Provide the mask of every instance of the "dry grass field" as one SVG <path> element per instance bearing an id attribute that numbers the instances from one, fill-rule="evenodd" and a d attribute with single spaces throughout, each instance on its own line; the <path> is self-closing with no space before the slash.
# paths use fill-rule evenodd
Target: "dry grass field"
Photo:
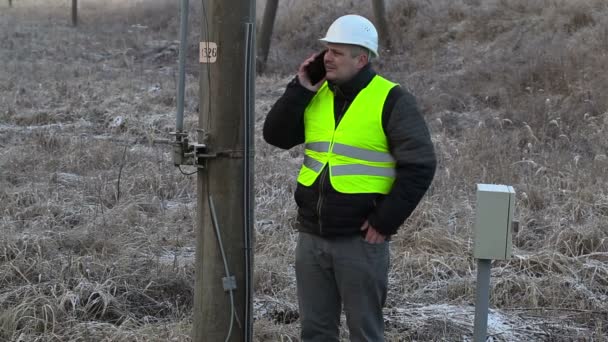
<path id="1" fill-rule="evenodd" d="M 608 11 L 606 0 L 386 0 L 393 44 L 376 63 L 376 68 L 414 93 L 430 127 L 440 163 L 434 183 L 422 203 L 393 240 L 389 301 L 385 310 L 388 341 L 471 341 L 474 308 L 476 267 L 472 249 L 476 183 L 512 184 L 517 192 L 516 215 L 522 225 L 514 237 L 513 260 L 493 262 L 489 331 L 493 341 L 608 341 Z M 0 5 L 0 341 L 189 341 L 192 313 L 195 204 L 195 179 L 183 175 L 172 165 L 169 132 L 174 129 L 177 70 L 178 2 L 165 0 L 80 0 L 80 27 L 70 27 L 69 0 L 14 0 L 10 10 L 5 0 Z M 295 203 L 291 200 L 301 156 L 297 151 L 281 151 L 262 142 L 260 131 L 266 113 L 280 95 L 300 61 L 321 47 L 316 40 L 337 15 L 355 12 L 372 17 L 370 0 L 281 0 L 266 72 L 256 80 L 256 217 L 254 331 L 256 341 L 299 341 L 293 265 Z M 198 93 L 196 51 L 201 13 L 199 1 L 192 1 L 191 28 L 185 126 L 192 131 L 197 123 Z M 258 18 L 263 11 L 264 1 L 258 1 Z"/>

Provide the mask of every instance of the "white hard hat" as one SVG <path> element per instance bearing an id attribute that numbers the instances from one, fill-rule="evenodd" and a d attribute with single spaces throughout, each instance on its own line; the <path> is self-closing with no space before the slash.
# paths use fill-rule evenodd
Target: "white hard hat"
<path id="1" fill-rule="evenodd" d="M 372 52 L 378 58 L 378 34 L 373 24 L 367 19 L 358 15 L 345 15 L 335 20 L 329 28 L 325 37 L 319 40 L 326 43 L 347 44 L 358 45 L 366 48 Z"/>

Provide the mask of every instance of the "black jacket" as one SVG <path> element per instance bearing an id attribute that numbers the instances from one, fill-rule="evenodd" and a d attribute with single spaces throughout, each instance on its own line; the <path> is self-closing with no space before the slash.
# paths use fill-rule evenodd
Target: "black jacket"
<path id="1" fill-rule="evenodd" d="M 295 193 L 295 199 L 298 206 L 298 230 L 325 236 L 350 235 L 360 233 L 360 228 L 366 220 L 383 235 L 394 235 L 399 227 L 412 213 L 429 187 L 435 173 L 436 161 L 433 147 L 428 129 L 424 120 L 418 110 L 414 97 L 401 87 L 394 87 L 389 93 L 384 104 L 382 115 L 383 128 L 388 139 L 390 151 L 396 161 L 396 180 L 389 194 L 346 194 L 337 192 L 332 186 L 326 167 L 311 187 L 298 183 Z M 297 77 L 289 83 L 285 92 L 272 107 L 265 120 L 263 131 L 265 141 L 282 149 L 289 149 L 304 142 L 304 111 L 315 94 L 299 84 Z M 331 90 L 334 94 L 334 112 L 337 124 L 361 89 L 365 88 L 376 74 L 369 64 L 361 70 L 353 79 L 342 85 L 329 84 Z"/>

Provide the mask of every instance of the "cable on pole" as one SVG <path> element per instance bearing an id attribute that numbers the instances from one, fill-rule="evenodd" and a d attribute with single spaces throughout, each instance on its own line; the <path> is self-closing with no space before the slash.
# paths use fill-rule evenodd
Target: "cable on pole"
<path id="1" fill-rule="evenodd" d="M 251 104 L 254 96 L 252 93 L 252 79 L 254 72 L 253 58 L 254 38 L 254 29 L 252 23 L 246 23 L 245 59 L 244 63 L 245 69 L 244 92 L 244 138 L 243 183 L 244 188 L 243 209 L 244 216 L 243 221 L 245 269 L 245 309 L 244 340 L 248 342 L 252 340 L 252 312 L 251 301 L 253 296 L 251 282 L 253 267 L 252 263 L 251 232 L 253 225 L 253 218 L 251 202 L 251 188 L 253 175 L 251 141 L 250 130 L 253 124 L 252 108 Z"/>
<path id="2" fill-rule="evenodd" d="M 198 171 L 189 172 L 185 172 L 181 167 L 181 165 L 178 165 L 178 168 L 181 173 L 186 176 L 188 176 L 196 174 Z"/>
<path id="3" fill-rule="evenodd" d="M 225 291 L 229 292 L 230 300 L 230 307 L 231 309 L 229 329 L 226 337 L 225 342 L 228 342 L 232 334 L 234 322 L 235 314 L 234 295 L 233 291 L 237 288 L 236 281 L 235 277 L 230 275 L 227 259 L 225 254 L 216 213 L 214 203 L 211 194 L 208 194 L 209 207 L 211 212 L 212 222 L 215 230 L 216 236 L 220 251 L 224 266 L 225 272 L 225 276 L 226 277 L 222 278 L 223 283 L 223 287 Z"/>

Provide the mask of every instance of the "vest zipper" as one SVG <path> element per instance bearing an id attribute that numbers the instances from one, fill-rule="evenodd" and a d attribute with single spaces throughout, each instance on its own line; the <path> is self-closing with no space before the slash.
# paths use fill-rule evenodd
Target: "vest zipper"
<path id="1" fill-rule="evenodd" d="M 336 118 L 335 129 L 335 131 L 345 113 L 346 108 L 348 104 L 348 100 L 346 99 L 344 99 L 343 107 L 342 108 L 341 112 L 340 112 L 338 117 Z"/>
<path id="2" fill-rule="evenodd" d="M 317 204 L 317 210 L 319 230 L 319 234 L 323 236 L 323 225 L 321 217 L 324 195 L 324 187 L 326 178 L 327 170 L 330 167 L 328 162 L 320 173 L 319 177 L 321 177 L 319 184 L 319 198 Z M 334 130 L 336 129 L 342 117 L 345 113 L 345 111 L 348 101 L 345 99 L 341 112 L 336 121 L 336 124 Z M 332 141 L 333 143 L 333 136 Z"/>
<path id="3" fill-rule="evenodd" d="M 319 182 L 319 198 L 317 204 L 317 210 L 319 229 L 319 234 L 323 236 L 323 227 L 321 215 L 324 193 L 324 186 L 326 177 L 325 177 L 329 164 L 327 164 L 323 169 L 320 175 L 321 178 Z"/>

